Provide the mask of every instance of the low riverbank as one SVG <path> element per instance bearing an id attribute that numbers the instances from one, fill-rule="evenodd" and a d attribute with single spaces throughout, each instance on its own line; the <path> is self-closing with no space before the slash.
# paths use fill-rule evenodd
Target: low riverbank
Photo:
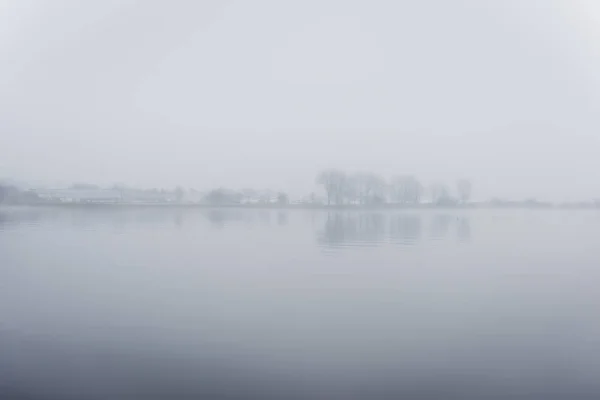
<path id="1" fill-rule="evenodd" d="M 523 209 L 532 210 L 547 209 L 586 210 L 600 210 L 600 205 L 594 204 L 563 204 L 541 203 L 537 204 L 515 203 L 502 204 L 482 203 L 457 204 L 449 205 L 422 204 L 416 205 L 394 204 L 366 205 L 348 205 L 300 204 L 211 204 L 189 203 L 76 203 L 54 202 L 41 202 L 37 203 L 9 204 L 0 204 L 0 206 L 19 206 L 32 207 L 86 209 L 96 209 L 100 208 L 117 209 L 151 208 L 196 209 L 241 209 L 298 210 L 365 210 L 374 211 L 397 210 L 432 210 L 441 209 L 466 210 L 489 209 Z"/>

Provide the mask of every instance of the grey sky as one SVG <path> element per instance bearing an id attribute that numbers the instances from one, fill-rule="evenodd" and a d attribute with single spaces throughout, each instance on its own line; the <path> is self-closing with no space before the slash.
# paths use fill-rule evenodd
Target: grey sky
<path id="1" fill-rule="evenodd" d="M 593 0 L 495 0 L 351 1 L 347 0 L 259 1 L 154 1 L 0 0 L 0 175 L 35 182 L 91 181 L 107 185 L 116 182 L 152 187 L 181 185 L 203 189 L 216 185 L 270 187 L 298 194 L 313 190 L 315 173 L 322 167 L 376 171 L 388 176 L 397 173 L 415 173 L 425 182 L 471 177 L 477 199 L 495 195 L 519 198 L 534 196 L 554 200 L 600 197 L 600 122 L 597 111 L 600 97 L 600 3 Z"/>

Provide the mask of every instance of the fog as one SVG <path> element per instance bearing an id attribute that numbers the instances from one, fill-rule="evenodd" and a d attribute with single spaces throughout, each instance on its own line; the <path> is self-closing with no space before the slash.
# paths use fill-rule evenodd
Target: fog
<path id="1" fill-rule="evenodd" d="M 385 1 L 315 0 L 295 1 L 152 1 L 0 0 L 0 177 L 53 186 L 79 181 L 108 185 L 117 182 L 146 187 L 274 187 L 298 195 L 315 189 L 314 176 L 320 169 L 333 167 L 356 171 L 371 170 L 389 176 L 399 173 L 415 174 L 425 181 L 471 178 L 476 189 L 473 196 L 483 199 L 496 195 L 518 198 L 533 197 L 559 201 L 600 197 L 600 182 L 595 179 L 600 165 L 597 155 L 599 121 L 596 110 L 600 95 L 599 76 L 600 5 L 593 0 L 471 0 Z"/>

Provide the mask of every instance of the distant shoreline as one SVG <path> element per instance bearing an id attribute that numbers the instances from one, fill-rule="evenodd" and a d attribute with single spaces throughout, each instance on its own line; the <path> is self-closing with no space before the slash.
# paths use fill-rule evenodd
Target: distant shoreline
<path id="1" fill-rule="evenodd" d="M 364 211 L 433 210 L 483 210 L 487 209 L 502 210 L 514 210 L 518 209 L 527 210 L 600 210 L 600 206 L 593 204 L 558 204 L 544 203 L 531 205 L 522 203 L 506 204 L 472 203 L 464 205 L 436 205 L 432 204 L 410 205 L 393 204 L 375 205 L 344 205 L 278 204 L 224 204 L 220 205 L 189 203 L 75 203 L 53 202 L 44 202 L 42 203 L 28 203 L 12 204 L 0 203 L 0 207 L 12 207 L 17 206 L 36 208 L 101 209 L 124 209 L 147 208 L 172 209 L 232 209 L 255 210 L 309 210 Z"/>

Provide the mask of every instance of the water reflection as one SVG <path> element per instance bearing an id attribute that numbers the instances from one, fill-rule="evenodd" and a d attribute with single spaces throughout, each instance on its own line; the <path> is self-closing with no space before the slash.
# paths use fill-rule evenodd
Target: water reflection
<path id="1" fill-rule="evenodd" d="M 244 223 L 248 226 L 271 226 L 274 211 L 266 210 L 254 210 L 232 209 L 212 209 L 208 210 L 201 210 L 200 212 L 210 223 L 214 228 L 221 228 L 231 224 Z M 275 217 L 277 225 L 284 226 L 288 224 L 288 213 L 283 211 L 277 211 Z M 189 214 L 193 214 L 195 212 L 191 210 Z"/>
<path id="2" fill-rule="evenodd" d="M 271 219 L 271 212 L 268 210 L 259 210 L 258 213 L 259 219 L 262 225 L 270 225 Z"/>
<path id="3" fill-rule="evenodd" d="M 214 228 L 220 229 L 230 225 L 245 224 L 252 227 L 257 226 L 268 227 L 272 225 L 285 226 L 289 223 L 289 211 L 259 210 L 248 210 L 231 208 L 191 209 L 144 207 L 119 208 L 98 206 L 84 208 L 50 207 L 28 208 L 6 208 L 0 209 L 0 228 L 5 229 L 25 224 L 64 227 L 68 226 L 84 230 L 93 230 L 108 226 L 118 230 L 131 229 L 142 229 L 149 225 L 160 227 L 174 227 L 178 229 L 197 228 L 207 222 Z"/>
<path id="4" fill-rule="evenodd" d="M 174 215 L 173 219 L 174 223 L 174 225 L 178 228 L 182 228 L 183 226 L 183 220 L 184 218 L 181 211 L 177 211 Z"/>
<path id="5" fill-rule="evenodd" d="M 465 242 L 470 240 L 471 238 L 471 229 L 470 225 L 469 220 L 468 218 L 463 216 L 458 219 L 457 234 L 459 240 Z"/>
<path id="6" fill-rule="evenodd" d="M 422 230 L 422 218 L 417 215 L 405 215 L 402 214 L 391 217 L 390 226 L 390 237 L 394 242 L 398 243 L 411 244 L 416 242 L 421 238 Z"/>
<path id="7" fill-rule="evenodd" d="M 236 215 L 228 210 L 215 209 L 211 209 L 203 214 L 208 220 L 212 225 L 218 228 L 223 228 L 226 222 L 238 219 Z"/>
<path id="8" fill-rule="evenodd" d="M 284 212 L 280 211 L 279 213 L 278 211 L 277 218 L 278 224 L 279 226 L 283 226 L 287 225 L 288 221 L 288 216 L 287 212 Z"/>
<path id="9" fill-rule="evenodd" d="M 385 218 L 380 213 L 343 213 L 328 213 L 322 230 L 318 234 L 318 240 L 320 244 L 333 247 L 348 245 L 372 245 L 384 240 L 385 236 Z"/>
<path id="10" fill-rule="evenodd" d="M 168 209 L 146 208 L 116 209 L 99 207 L 86 209 L 38 208 L 4 209 L 0 211 L 0 231 L 23 224 L 53 226 L 59 228 L 73 227 L 84 230 L 95 230 L 107 227 L 113 231 L 122 232 L 132 229 L 145 229 L 149 225 L 160 227 L 182 229 L 197 229 L 206 224 L 215 229 L 221 229 L 234 226 L 252 228 L 284 227 L 290 224 L 290 211 L 272 210 L 217 209 Z M 471 228 L 469 216 L 438 213 L 434 214 L 414 212 L 367 212 L 345 211 L 333 212 L 311 211 L 296 211 L 294 222 L 300 233 L 302 225 L 307 225 L 314 231 L 319 245 L 325 247 L 354 247 L 375 246 L 387 243 L 398 245 L 413 245 L 424 239 L 431 240 L 443 240 L 452 235 L 461 243 L 471 240 Z"/>
<path id="11" fill-rule="evenodd" d="M 555 399 L 598 398 L 598 303 L 596 286 L 600 256 L 595 246 L 600 225 L 593 213 L 441 212 L 437 210 L 377 212 L 159 208 L 1 209 L 0 219 L 0 399 L 89 399 L 214 398 L 213 393 L 224 394 L 218 398 L 397 399 L 457 398 Z M 373 245 L 366 252 L 342 250 L 344 257 L 326 257 L 337 252 L 322 248 L 354 248 Z M 123 229 L 127 235 L 113 236 L 114 228 Z M 463 246 L 472 236 L 478 240 Z M 548 255 L 548 245 L 557 247 Z"/>
<path id="12" fill-rule="evenodd" d="M 434 239 L 441 239 L 445 237 L 449 231 L 450 225 L 456 218 L 446 214 L 438 214 L 433 216 L 430 225 L 430 236 Z"/>
<path id="13" fill-rule="evenodd" d="M 38 210 L 27 208 L 8 208 L 4 209 L 0 209 L 0 230 L 4 230 L 16 226 L 23 224 L 35 224 L 38 222 L 44 217 L 43 213 Z"/>
<path id="14" fill-rule="evenodd" d="M 371 212 L 367 213 L 347 212 L 334 212 L 326 215 L 322 228 L 317 231 L 317 241 L 322 246 L 335 248 L 342 247 L 372 246 L 387 243 L 403 245 L 414 245 L 423 238 L 423 226 L 428 225 L 428 237 L 435 240 L 446 239 L 453 230 L 460 241 L 469 241 L 471 233 L 470 222 L 467 216 L 456 216 L 449 214 L 436 214 L 432 216 L 425 216 L 415 213 L 393 213 Z"/>

